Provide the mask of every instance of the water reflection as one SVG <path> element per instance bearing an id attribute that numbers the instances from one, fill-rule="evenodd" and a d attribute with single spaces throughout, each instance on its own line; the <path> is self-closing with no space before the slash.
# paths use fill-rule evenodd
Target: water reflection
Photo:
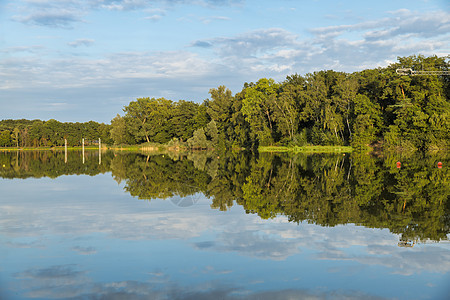
<path id="1" fill-rule="evenodd" d="M 384 154 L 383 158 L 366 155 L 249 155 L 242 153 L 217 154 L 191 153 L 187 154 L 173 153 L 151 155 L 144 153 L 104 152 L 99 166 L 98 151 L 86 151 L 84 165 L 81 152 L 69 151 L 66 164 L 64 152 L 8 152 L 0 154 L 0 223 L 0 299 L 56 298 L 89 299 L 337 299 L 377 299 L 388 298 L 411 299 L 446 299 L 450 272 L 449 215 L 449 190 L 448 157 L 438 156 Z M 99 176 L 61 176 L 74 174 Z M 15 178 L 31 178 L 27 180 L 10 180 Z"/>
<path id="2" fill-rule="evenodd" d="M 446 240 L 450 230 L 450 173 L 448 167 L 450 160 L 448 156 L 429 156 L 418 153 L 408 156 L 402 156 L 397 153 L 386 153 L 381 157 L 375 157 L 367 154 L 337 155 L 324 154 L 304 155 L 278 155 L 266 153 L 255 156 L 244 153 L 229 153 L 218 158 L 217 154 L 200 152 L 187 154 L 171 153 L 154 155 L 142 153 L 104 152 L 99 165 L 99 151 L 87 151 L 83 153 L 72 151 L 68 153 L 53 151 L 0 152 L 0 177 L 7 178 L 49 177 L 54 178 L 62 175 L 79 174 L 94 175 L 109 172 L 118 183 L 124 182 L 124 188 L 130 195 L 146 200 L 170 198 L 173 204 L 182 207 L 194 205 L 203 194 L 212 201 L 211 208 L 226 211 L 236 204 L 242 206 L 247 213 L 256 214 L 263 220 L 284 214 L 290 222 L 306 222 L 324 226 L 352 223 L 372 228 L 387 228 L 393 233 L 402 234 L 398 246 L 411 248 L 418 242 Z"/>

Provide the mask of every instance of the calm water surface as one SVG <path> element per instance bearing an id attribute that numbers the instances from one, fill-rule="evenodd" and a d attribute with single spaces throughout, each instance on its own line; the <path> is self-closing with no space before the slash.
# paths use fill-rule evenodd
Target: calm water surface
<path id="1" fill-rule="evenodd" d="M 46 152 L 0 152 L 0 299 L 353 299 L 447 299 L 450 294 L 450 187 L 449 157 L 444 155 L 402 154 L 385 154 L 381 157 L 359 154 L 278 156 L 271 154 L 258 155 L 230 154 L 148 155 L 144 154 L 104 152 L 101 157 L 94 151 L 85 153 L 84 164 L 81 152 Z"/>

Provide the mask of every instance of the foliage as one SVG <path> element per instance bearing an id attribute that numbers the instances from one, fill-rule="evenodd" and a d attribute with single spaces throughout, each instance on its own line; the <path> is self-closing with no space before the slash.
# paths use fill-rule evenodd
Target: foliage
<path id="1" fill-rule="evenodd" d="M 0 147 L 6 147 L 10 146 L 17 147 L 43 147 L 64 146 L 66 139 L 68 146 L 80 146 L 84 137 L 86 145 L 98 144 L 100 138 L 103 144 L 112 144 L 110 133 L 111 125 L 91 121 L 83 123 L 60 122 L 53 119 L 47 121 L 35 120 L 4 120 L 0 121 Z"/>
<path id="2" fill-rule="evenodd" d="M 165 143 L 175 140 L 184 147 L 202 149 L 218 149 L 245 148 L 251 151 L 259 146 L 306 146 L 310 145 L 333 146 L 351 146 L 357 149 L 364 149 L 376 143 L 384 145 L 388 148 L 416 149 L 421 150 L 450 149 L 450 80 L 448 76 L 432 75 L 400 76 L 396 72 L 397 67 L 431 71 L 448 70 L 450 57 L 425 56 L 398 57 L 398 62 L 387 67 L 361 71 L 350 74 L 331 70 L 324 70 L 307 74 L 303 76 L 296 74 L 287 76 L 285 81 L 278 83 L 269 78 L 262 78 L 255 82 L 245 83 L 242 90 L 234 95 L 225 86 L 209 89 L 210 97 L 201 104 L 183 100 L 174 101 L 163 98 L 139 98 L 124 107 L 124 116 L 117 115 L 108 125 L 93 122 L 81 123 L 62 123 L 55 120 L 44 121 L 36 120 L 4 120 L 0 122 L 0 147 L 48 146 L 63 145 L 65 137 L 71 145 L 78 145 L 82 137 L 93 143 L 100 137 L 105 142 L 118 144 Z"/>

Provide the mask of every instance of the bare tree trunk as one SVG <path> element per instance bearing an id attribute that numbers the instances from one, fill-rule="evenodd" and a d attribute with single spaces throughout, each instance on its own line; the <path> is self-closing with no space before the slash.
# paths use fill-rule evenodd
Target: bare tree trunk
<path id="1" fill-rule="evenodd" d="M 352 134 L 348 119 L 348 115 L 347 114 L 346 121 L 350 136 L 350 141 L 352 138 Z"/>
<path id="2" fill-rule="evenodd" d="M 270 116 L 269 111 L 270 110 L 266 109 L 266 113 L 268 117 L 269 124 L 271 131 L 272 129 L 272 124 Z"/>

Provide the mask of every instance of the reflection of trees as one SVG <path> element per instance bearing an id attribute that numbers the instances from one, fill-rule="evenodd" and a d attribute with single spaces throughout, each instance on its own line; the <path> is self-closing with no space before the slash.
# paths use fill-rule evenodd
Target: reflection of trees
<path id="1" fill-rule="evenodd" d="M 242 185 L 249 171 L 248 165 L 250 164 L 251 156 L 241 153 L 229 153 L 231 154 L 221 156 L 218 162 L 219 165 L 216 174 L 209 183 L 205 192 L 204 190 L 205 195 L 212 198 L 211 208 L 217 208 L 223 211 L 226 210 L 233 205 L 233 201 L 242 198 Z"/>
<path id="2" fill-rule="evenodd" d="M 112 171 L 114 178 L 118 181 L 126 180 L 124 189 L 133 196 L 137 196 L 140 199 L 149 199 L 160 198 L 165 199 L 177 195 L 182 197 L 193 194 L 201 190 L 204 190 L 205 186 L 209 180 L 209 176 L 205 172 L 195 168 L 193 162 L 186 159 L 173 160 L 167 155 L 156 155 L 148 156 L 135 153 L 131 154 L 117 154 L 112 163 Z"/>
<path id="3" fill-rule="evenodd" d="M 14 151 L 12 152 L 0 152 L 0 177 L 5 178 L 27 178 L 32 177 L 36 178 L 45 177 L 55 178 L 64 175 L 79 175 L 83 174 L 92 176 L 110 171 L 110 164 L 113 154 L 109 152 L 102 153 L 102 164 L 99 164 L 98 151 L 85 151 L 85 163 L 83 164 L 82 155 L 82 151 L 68 151 L 67 162 L 65 162 L 65 153 L 60 151 Z"/>
<path id="4" fill-rule="evenodd" d="M 165 199 L 176 195 L 183 197 L 201 192 L 212 200 L 211 208 L 226 210 L 237 202 L 248 213 L 258 214 L 262 218 L 271 218 L 280 214 L 286 215 L 291 222 L 307 222 L 325 226 L 350 223 L 376 228 L 388 228 L 393 232 L 402 235 L 402 241 L 415 240 L 444 240 L 450 231 L 450 174 L 447 169 L 450 162 L 450 157 L 439 157 L 444 167 L 438 170 L 436 157 L 414 154 L 409 156 L 386 153 L 382 159 L 365 154 L 339 155 L 320 154 L 308 155 L 276 155 L 267 153 L 254 156 L 243 153 L 230 153 L 224 154 L 210 153 L 206 155 L 199 152 L 184 154 L 147 155 L 138 153 L 116 153 L 108 152 L 102 155 L 102 165 L 98 164 L 98 151 L 86 152 L 85 164 L 82 164 L 81 152 L 69 152 L 67 163 L 64 163 L 64 152 L 32 152 L 0 153 L 0 176 L 6 178 L 49 177 L 53 178 L 66 174 L 96 174 L 110 171 L 116 181 L 123 182 L 126 191 L 140 199 Z M 401 161 L 401 168 L 397 168 L 396 161 Z"/>
<path id="5" fill-rule="evenodd" d="M 380 159 L 364 154 L 353 154 L 352 156 L 326 155 L 296 156 L 298 157 L 264 155 L 250 164 L 250 174 L 242 185 L 243 196 L 236 199 L 250 213 L 256 213 L 263 218 L 269 218 L 279 214 L 285 214 L 293 223 L 306 221 L 324 226 L 333 226 L 340 224 L 353 223 L 375 228 L 389 228 L 392 232 L 401 234 L 403 240 L 428 239 L 436 240 L 445 239 L 450 230 L 450 189 L 449 174 L 446 170 L 437 168 L 437 159 L 433 157 L 425 157 L 415 156 L 402 158 L 402 168 L 398 169 L 390 157 Z M 446 158 L 444 165 L 448 165 L 450 159 Z"/>
<path id="6" fill-rule="evenodd" d="M 389 224 L 393 232 L 402 233 L 405 238 L 413 238 L 438 240 L 445 238 L 449 231 L 450 201 L 450 174 L 447 169 L 441 169 L 437 168 L 438 161 L 436 157 L 425 157 L 416 153 L 415 156 L 407 157 L 399 170 L 391 164 L 387 167 L 389 176 L 385 176 L 390 180 L 388 190 L 395 195 L 394 199 L 390 201 L 386 201 L 386 213 L 390 216 L 397 217 L 398 221 Z M 445 158 L 443 162 L 447 167 L 449 163 L 449 159 Z M 393 161 L 392 157 L 388 157 L 385 161 Z"/>

